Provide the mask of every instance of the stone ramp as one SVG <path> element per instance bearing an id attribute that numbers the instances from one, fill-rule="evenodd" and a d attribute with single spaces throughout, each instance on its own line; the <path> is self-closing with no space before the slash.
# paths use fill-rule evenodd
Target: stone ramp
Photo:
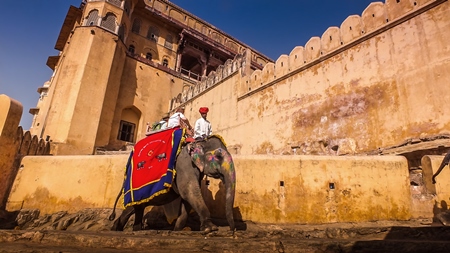
<path id="1" fill-rule="evenodd" d="M 220 227 L 218 232 L 206 235 L 196 231 L 148 230 L 137 232 L 89 231 L 67 231 L 55 230 L 51 231 L 21 230 L 0 230 L 0 252 L 134 252 L 246 252 L 371 252 L 450 252 L 450 228 L 436 224 L 412 226 L 405 225 L 385 226 L 379 223 L 365 224 L 357 224 L 307 225 L 289 225 L 285 226 L 249 223 L 246 231 L 236 231 L 233 236 L 225 227 Z"/>

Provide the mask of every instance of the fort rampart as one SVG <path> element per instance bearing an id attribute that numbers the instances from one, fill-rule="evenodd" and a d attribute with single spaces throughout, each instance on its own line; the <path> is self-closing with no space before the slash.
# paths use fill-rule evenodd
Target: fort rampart
<path id="1" fill-rule="evenodd" d="M 378 2 L 371 3 L 363 12 L 361 16 L 353 15 L 344 20 L 339 27 L 330 27 L 319 37 L 313 37 L 303 46 L 295 47 L 289 55 L 282 55 L 273 63 L 266 64 L 262 70 L 250 71 L 247 64 L 250 56 L 242 55 L 213 72 L 198 85 L 182 93 L 173 104 L 173 108 L 181 104 L 186 106 L 188 118 L 200 117 L 196 109 L 201 106 L 210 106 L 210 113 L 208 117 L 216 133 L 223 135 L 239 154 L 308 154 L 333 155 L 373 153 L 398 144 L 410 139 L 424 139 L 430 136 L 449 135 L 450 116 L 443 112 L 450 95 L 450 75 L 448 70 L 450 60 L 449 35 L 445 32 L 450 28 L 449 1 L 406 1 L 388 0 L 384 3 Z M 235 72 L 233 66 L 239 68 Z"/>
<path id="2" fill-rule="evenodd" d="M 448 191 L 449 171 L 442 172 L 436 185 L 431 184 L 431 174 L 439 166 L 442 156 L 426 156 L 429 166 L 424 172 L 424 179 L 427 183 L 427 191 L 434 196 L 426 200 L 417 201 L 412 193 L 407 162 L 403 156 L 293 156 L 261 155 L 253 156 L 235 155 L 237 188 L 234 212 L 237 219 L 265 223 L 308 223 L 361 222 L 379 220 L 408 220 L 414 218 L 431 218 L 444 207 L 450 195 Z M 27 156 L 23 159 L 8 200 L 7 210 L 32 209 L 39 209 L 41 215 L 65 211 L 72 213 L 88 208 L 111 208 L 122 184 L 124 169 L 128 155 L 92 155 L 90 156 Z M 224 201 L 225 195 L 222 184 L 217 180 L 208 178 L 202 181 L 202 189 L 205 200 L 214 217 L 224 217 Z"/>
<path id="3" fill-rule="evenodd" d="M 424 156 L 422 160 L 425 200 L 422 195 L 418 196 L 410 183 L 410 174 L 407 160 L 402 156 L 293 156 L 271 155 L 234 155 L 237 176 L 237 188 L 234 213 L 237 219 L 268 223 L 309 223 L 360 222 L 378 220 L 408 220 L 412 218 L 431 218 L 446 206 L 450 194 L 447 190 L 450 175 L 448 170 L 442 172 L 436 185 L 431 183 L 431 176 L 439 166 L 443 156 Z M 48 144 L 26 133 L 18 135 L 11 129 L 17 127 L 21 114 L 21 104 L 3 95 L 1 96 L 2 110 L 1 117 L 6 124 L 2 124 L 2 187 L 9 186 L 3 190 L 4 204 L 9 211 L 24 209 L 39 209 L 41 214 L 51 214 L 59 211 L 76 212 L 86 208 L 111 208 L 122 184 L 124 170 L 128 155 L 42 156 L 48 152 Z M 207 178 L 202 181 L 202 189 L 205 200 L 214 217 L 224 217 L 224 196 L 223 187 L 219 180 Z"/>
<path id="4" fill-rule="evenodd" d="M 19 168 L 21 160 L 24 156 L 36 156 L 49 154 L 50 148 L 49 143 L 43 139 L 34 135 L 32 136 L 29 131 L 25 131 L 18 125 L 22 116 L 22 112 L 23 108 L 21 103 L 2 94 L 0 94 L 0 176 L 0 209 L 4 209 L 13 183 L 17 172 Z"/>

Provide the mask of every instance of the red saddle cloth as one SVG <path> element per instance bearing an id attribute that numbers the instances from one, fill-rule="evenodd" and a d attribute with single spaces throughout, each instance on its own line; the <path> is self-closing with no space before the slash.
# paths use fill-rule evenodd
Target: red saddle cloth
<path id="1" fill-rule="evenodd" d="M 142 203 L 150 200 L 154 197 L 169 191 L 175 175 L 174 166 L 177 154 L 182 142 L 183 130 L 178 128 L 174 128 L 158 132 L 150 135 L 136 143 L 129 157 L 126 169 L 124 185 L 123 189 L 124 193 L 124 206 L 128 206 Z"/>

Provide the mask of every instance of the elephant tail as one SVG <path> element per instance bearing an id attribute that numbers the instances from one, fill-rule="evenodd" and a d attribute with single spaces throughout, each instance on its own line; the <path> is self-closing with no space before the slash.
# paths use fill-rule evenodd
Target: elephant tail
<path id="1" fill-rule="evenodd" d="M 116 215 L 115 211 L 117 204 L 117 203 L 119 199 L 122 194 L 123 189 L 125 184 L 125 180 L 127 173 L 127 172 L 131 167 L 132 159 L 134 151 L 134 148 L 132 152 L 131 150 L 126 166 L 125 167 L 124 180 L 119 192 L 117 196 L 114 204 L 112 213 L 111 214 L 108 219 L 111 221 L 115 219 Z"/>
<path id="2" fill-rule="evenodd" d="M 119 192 L 119 193 L 116 198 L 112 212 L 108 219 L 111 221 L 113 221 L 115 219 L 116 215 L 115 211 L 117 204 L 117 203 L 119 199 L 122 194 L 122 188 Z"/>

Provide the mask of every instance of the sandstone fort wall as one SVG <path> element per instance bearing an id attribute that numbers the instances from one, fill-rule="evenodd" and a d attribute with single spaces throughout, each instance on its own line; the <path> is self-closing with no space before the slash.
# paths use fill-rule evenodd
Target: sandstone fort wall
<path id="1" fill-rule="evenodd" d="M 19 167 L 22 157 L 27 156 L 33 156 L 48 155 L 50 151 L 50 147 L 49 142 L 35 135 L 31 135 L 29 131 L 23 131 L 22 127 L 19 126 L 23 108 L 21 103 L 2 94 L 0 94 L 0 176 L 0 209 L 4 209 Z"/>
<path id="2" fill-rule="evenodd" d="M 412 194 L 407 161 L 403 156 L 319 156 L 235 155 L 237 186 L 234 212 L 237 219 L 268 223 L 310 223 L 357 222 L 380 220 L 407 220 L 413 218 L 433 218 L 438 210 L 445 210 L 450 195 L 447 184 L 450 173 L 447 169 L 438 177 L 436 185 L 431 184 L 431 176 L 437 169 L 443 156 L 424 156 L 430 161 L 424 170 L 424 179 L 430 199 L 417 201 Z M 72 213 L 87 208 L 111 208 L 122 185 L 123 175 L 128 155 L 92 155 L 88 156 L 26 156 L 22 161 L 7 202 L 6 210 L 31 209 L 39 209 L 41 214 L 49 214 L 63 210 Z M 224 217 L 224 201 L 225 193 L 219 180 L 207 178 L 202 181 L 202 192 L 206 202 L 214 217 Z"/>
<path id="3" fill-rule="evenodd" d="M 236 167 L 237 188 L 234 213 L 238 219 L 251 220 L 256 222 L 307 223 L 319 223 L 380 220 L 407 220 L 415 215 L 411 205 L 409 179 L 406 158 L 398 156 L 349 157 L 312 156 L 241 156 L 234 156 Z M 23 160 L 8 201 L 8 210 L 27 209 L 39 209 L 42 215 L 62 210 L 74 212 L 87 208 L 111 208 L 122 185 L 124 169 L 128 155 L 105 155 L 103 156 L 67 156 L 35 157 L 27 156 Z M 203 180 L 203 194 L 212 213 L 218 217 L 222 217 L 225 209 L 223 202 L 225 195 L 222 184 L 215 180 L 208 178 L 211 182 L 208 187 Z"/>
<path id="4" fill-rule="evenodd" d="M 303 46 L 295 47 L 290 54 L 280 56 L 275 63 L 267 63 L 263 69 L 250 72 L 245 69 L 249 58 L 244 53 L 233 61 L 221 67 L 196 86 L 182 93 L 180 103 L 173 103 L 173 108 L 181 104 L 186 106 L 188 116 L 192 121 L 200 116 L 197 111 L 199 106 L 210 106 L 209 118 L 216 133 L 222 134 L 230 145 L 238 147 L 241 154 L 309 154 L 334 155 L 368 153 L 401 143 L 408 139 L 449 134 L 450 116 L 443 112 L 450 95 L 450 75 L 447 70 L 450 62 L 449 34 L 445 32 L 450 26 L 449 1 L 390 1 L 371 3 L 360 16 L 354 15 L 344 20 L 340 27 L 332 27 L 326 30 L 321 37 L 313 37 Z M 230 72 L 235 74 L 223 76 L 224 70 Z M 230 66 L 237 66 L 238 72 L 234 71 Z"/>

